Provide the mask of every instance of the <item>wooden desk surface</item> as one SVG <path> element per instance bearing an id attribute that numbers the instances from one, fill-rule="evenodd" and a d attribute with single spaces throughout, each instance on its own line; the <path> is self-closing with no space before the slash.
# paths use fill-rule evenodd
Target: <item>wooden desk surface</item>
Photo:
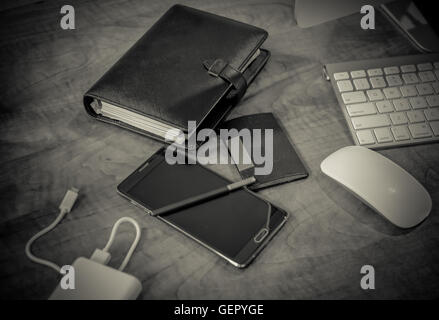
<path id="1" fill-rule="evenodd" d="M 248 269 L 236 269 L 202 247 L 154 218 L 148 217 L 116 193 L 116 186 L 144 160 L 161 147 L 160 143 L 122 129 L 96 121 L 87 116 L 82 105 L 82 94 L 172 5 L 174 1 L 74 1 L 76 15 L 76 30 L 63 31 L 59 25 L 62 1 L 46 2 L 21 1 L 22 6 L 0 11 L 0 69 L 1 75 L 0 158 L 1 168 L 0 191 L 0 297 L 46 299 L 60 278 L 50 269 L 31 263 L 24 255 L 25 242 L 35 233 L 51 222 L 57 213 L 57 207 L 69 186 L 79 187 L 82 194 L 74 209 L 56 229 L 35 244 L 34 253 L 60 264 L 69 264 L 78 256 L 89 256 L 95 248 L 105 244 L 113 224 L 119 217 L 127 215 L 139 220 L 144 234 L 126 271 L 141 279 L 143 286 L 142 299 L 180 299 L 203 298 L 211 299 L 394 298 L 430 298 L 439 296 L 439 144 L 385 150 L 380 152 L 406 169 L 426 187 L 433 199 L 433 210 L 426 222 L 411 231 L 401 231 L 392 226 L 321 173 L 319 165 L 324 158 L 338 149 L 353 143 L 331 86 L 322 77 L 322 63 L 416 53 L 415 49 L 377 12 L 376 30 L 362 31 L 358 14 L 308 29 L 298 29 L 290 0 L 270 2 L 265 0 L 223 1 L 182 1 L 188 5 L 262 27 L 271 34 L 263 46 L 271 51 L 272 57 L 230 117 L 261 112 L 273 112 L 280 118 L 311 172 L 309 179 L 263 190 L 261 194 L 290 213 L 291 219 Z M 112 265 L 116 266 L 121 262 L 133 236 L 129 226 L 123 226 L 114 244 Z M 367 264 L 374 265 L 376 273 L 376 291 L 363 291 L 360 287 L 360 267 Z"/>

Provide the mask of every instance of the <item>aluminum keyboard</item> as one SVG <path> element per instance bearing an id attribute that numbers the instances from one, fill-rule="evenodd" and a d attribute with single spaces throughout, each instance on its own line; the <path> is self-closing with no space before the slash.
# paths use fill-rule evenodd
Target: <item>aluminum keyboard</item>
<path id="1" fill-rule="evenodd" d="M 439 141 L 439 54 L 422 54 L 418 55 L 358 61 L 325 65 L 324 69 L 326 77 L 332 84 L 354 140 L 355 144 L 374 149 L 433 142 Z"/>

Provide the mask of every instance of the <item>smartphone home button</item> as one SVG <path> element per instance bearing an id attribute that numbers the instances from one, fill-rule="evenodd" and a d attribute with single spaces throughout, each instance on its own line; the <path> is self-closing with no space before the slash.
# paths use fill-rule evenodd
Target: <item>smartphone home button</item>
<path id="1" fill-rule="evenodd" d="M 261 242 L 266 236 L 268 233 L 268 229 L 264 228 L 262 228 L 254 238 L 254 241 L 257 243 Z"/>

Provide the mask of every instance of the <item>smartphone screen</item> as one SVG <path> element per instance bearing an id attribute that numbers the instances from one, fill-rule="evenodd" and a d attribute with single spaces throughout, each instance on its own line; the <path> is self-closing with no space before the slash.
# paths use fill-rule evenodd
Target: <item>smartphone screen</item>
<path id="1" fill-rule="evenodd" d="M 253 238 L 264 228 L 273 232 L 284 221 L 286 214 L 272 206 L 267 202 L 249 191 L 242 189 L 173 213 L 163 215 L 159 217 L 223 256 L 234 261 L 239 257 L 241 262 L 250 257 L 261 243 L 256 242 Z M 199 164 L 180 164 L 170 165 L 165 161 L 163 153 L 157 153 L 128 178 L 118 187 L 120 192 L 148 209 L 153 210 L 164 206 L 226 185 L 231 182 Z"/>

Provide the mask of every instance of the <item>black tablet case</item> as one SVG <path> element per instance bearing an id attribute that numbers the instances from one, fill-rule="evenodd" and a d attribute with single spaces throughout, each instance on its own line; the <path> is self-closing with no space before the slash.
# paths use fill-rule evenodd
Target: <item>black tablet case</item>
<path id="1" fill-rule="evenodd" d="M 272 113 L 262 113 L 260 114 L 249 115 L 236 118 L 223 122 L 218 128 L 230 129 L 234 128 L 238 130 L 246 128 L 251 129 L 273 129 L 273 169 L 270 175 L 254 175 L 254 168 L 239 172 L 242 178 L 246 178 L 254 176 L 257 182 L 249 186 L 249 189 L 256 190 L 284 183 L 301 179 L 308 177 L 308 172 L 284 129 Z M 262 137 L 262 154 L 265 154 L 265 139 Z M 252 153 L 248 152 L 252 159 L 253 159 Z"/>
<path id="2" fill-rule="evenodd" d="M 196 9 L 180 5 L 173 5 L 92 87 L 84 94 L 84 105 L 88 114 L 99 120 L 117 125 L 148 136 L 164 141 L 162 137 L 96 113 L 90 105 L 95 98 L 146 116 L 177 128 L 187 133 L 187 124 L 189 120 L 197 121 L 197 128 L 214 128 L 240 99 L 244 93 L 248 85 L 255 77 L 269 58 L 269 51 L 260 48 L 268 34 L 265 30 L 243 23 Z M 242 74 L 244 66 L 259 48 L 260 54 Z"/>

